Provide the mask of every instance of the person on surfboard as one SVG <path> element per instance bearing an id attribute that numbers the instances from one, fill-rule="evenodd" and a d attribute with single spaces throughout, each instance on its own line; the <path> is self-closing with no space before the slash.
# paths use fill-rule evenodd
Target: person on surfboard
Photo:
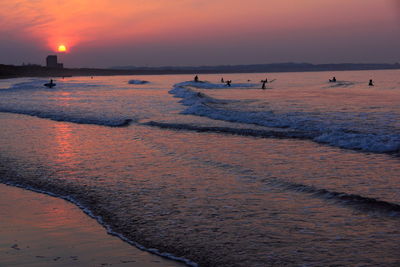
<path id="1" fill-rule="evenodd" d="M 44 86 L 49 87 L 47 88 L 51 88 L 57 85 L 53 82 L 52 78 L 49 83 L 44 84 Z"/>

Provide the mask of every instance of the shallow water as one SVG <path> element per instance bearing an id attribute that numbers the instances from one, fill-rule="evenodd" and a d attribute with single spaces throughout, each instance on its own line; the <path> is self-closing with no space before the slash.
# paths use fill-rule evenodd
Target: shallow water
<path id="1" fill-rule="evenodd" d="M 148 248 L 154 248 L 198 263 L 202 266 L 339 265 L 395 266 L 399 264 L 400 235 L 399 226 L 400 207 L 399 158 L 395 155 L 400 147 L 399 136 L 400 91 L 397 71 L 270 74 L 269 80 L 276 79 L 264 90 L 259 89 L 265 74 L 226 74 L 223 78 L 234 80 L 231 89 L 217 83 L 221 75 L 199 76 L 210 83 L 180 83 L 193 77 L 185 75 L 164 76 L 71 78 L 59 82 L 55 90 L 43 89 L 39 79 L 18 79 L 2 82 L 0 95 L 0 117 L 1 175 L 4 182 L 17 183 L 72 198 L 98 215 L 115 231 Z M 335 84 L 327 82 L 327 75 L 335 75 L 339 82 Z M 149 84 L 128 84 L 132 79 L 149 81 Z M 371 76 L 377 85 L 372 88 L 366 85 Z"/>
<path id="2" fill-rule="evenodd" d="M 131 245 L 125 243 L 118 238 L 106 234 L 103 227 L 98 224 L 94 219 L 88 217 L 80 209 L 64 200 L 25 190 L 0 184 L 0 226 L 0 266 L 55 266 L 59 267 L 80 266 L 111 266 L 150 267 L 181 267 L 186 265 L 170 260 L 165 260 L 141 250 L 133 249 Z"/>

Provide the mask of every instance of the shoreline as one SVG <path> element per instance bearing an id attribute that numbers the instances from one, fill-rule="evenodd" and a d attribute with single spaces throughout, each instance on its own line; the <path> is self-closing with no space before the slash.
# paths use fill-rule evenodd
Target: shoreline
<path id="1" fill-rule="evenodd" d="M 165 266 L 172 267 L 185 266 L 185 264 L 161 257 L 139 249 L 124 241 L 119 237 L 107 233 L 104 227 L 78 207 L 66 200 L 19 187 L 0 183 L 0 214 L 2 218 L 0 222 L 0 232 L 1 236 L 0 247 L 0 265 L 31 264 L 45 266 L 68 266 L 72 264 L 76 266 L 101 266 L 108 265 L 158 267 Z"/>

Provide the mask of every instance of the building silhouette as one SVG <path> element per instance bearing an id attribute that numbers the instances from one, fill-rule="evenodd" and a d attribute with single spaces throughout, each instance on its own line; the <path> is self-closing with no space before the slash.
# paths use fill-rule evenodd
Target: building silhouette
<path id="1" fill-rule="evenodd" d="M 46 67 L 49 68 L 57 68 L 61 69 L 63 68 L 63 64 L 62 63 L 58 63 L 58 60 L 57 55 L 48 55 L 46 59 Z"/>

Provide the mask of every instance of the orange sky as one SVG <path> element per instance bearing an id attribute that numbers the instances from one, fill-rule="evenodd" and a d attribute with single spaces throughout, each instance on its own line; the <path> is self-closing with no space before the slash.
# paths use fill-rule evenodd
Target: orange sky
<path id="1" fill-rule="evenodd" d="M 360 36 L 360 46 L 368 35 L 377 36 L 394 34 L 399 25 L 398 0 L 228 0 L 63 0 L 2 0 L 0 12 L 0 41 L 20 43 L 20 47 L 27 47 L 27 41 L 38 50 L 50 52 L 55 51 L 60 44 L 64 44 L 69 48 L 72 60 L 74 51 L 80 51 L 108 51 L 119 57 L 128 58 L 117 53 L 118 49 L 131 47 L 136 51 L 142 49 L 143 55 L 152 54 L 145 46 L 157 47 L 161 42 L 167 47 L 175 47 L 177 62 L 157 62 L 153 59 L 141 65 L 151 64 L 166 65 L 183 64 L 198 65 L 183 61 L 176 47 L 185 46 L 184 55 L 199 52 L 206 53 L 225 46 L 236 54 L 241 51 L 257 48 L 258 55 L 265 53 L 260 44 L 265 44 L 269 51 L 280 54 L 279 46 L 290 46 L 287 42 L 297 42 L 302 46 L 326 40 L 326 36 L 335 36 L 340 44 L 341 49 L 345 49 L 343 42 L 349 40 L 352 44 L 351 49 L 355 49 L 355 38 Z M 279 62 L 279 57 L 263 56 L 261 64 L 270 59 Z M 315 61 L 319 57 L 315 55 L 302 61 Z M 295 54 L 296 48 L 301 54 L 301 49 L 293 46 L 290 52 Z M 381 49 L 385 49 L 386 38 L 382 43 Z M 399 38 L 389 38 L 398 44 Z M 202 52 L 202 45 L 207 48 Z M 283 56 L 281 60 L 289 60 Z M 210 59 L 210 65 L 215 63 Z"/>

